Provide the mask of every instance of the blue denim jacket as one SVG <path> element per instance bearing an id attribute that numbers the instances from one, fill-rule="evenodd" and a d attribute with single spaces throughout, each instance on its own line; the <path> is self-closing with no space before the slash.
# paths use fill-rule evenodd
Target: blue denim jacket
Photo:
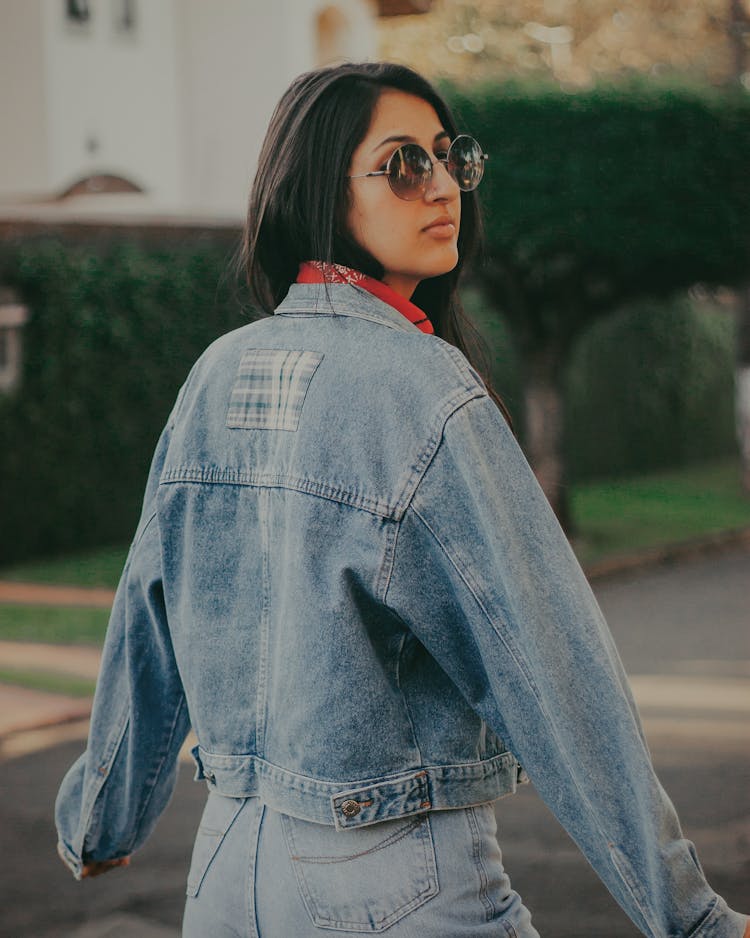
<path id="1" fill-rule="evenodd" d="M 486 802 L 514 791 L 525 771 L 631 919 L 647 936 L 740 937 L 745 923 L 711 890 L 654 771 L 624 671 L 595 599 L 522 453 L 479 377 L 456 348 L 413 327 L 399 312 L 354 285 L 294 285 L 274 316 L 232 332 L 213 343 L 192 368 L 158 443 L 145 493 L 142 516 L 119 584 L 106 638 L 87 749 L 62 782 L 56 806 L 60 853 L 78 877 L 83 862 L 129 855 L 145 841 L 174 789 L 177 754 L 191 725 L 196 732 L 197 777 L 229 797 L 258 795 L 278 811 L 344 829 L 421 812 Z"/>

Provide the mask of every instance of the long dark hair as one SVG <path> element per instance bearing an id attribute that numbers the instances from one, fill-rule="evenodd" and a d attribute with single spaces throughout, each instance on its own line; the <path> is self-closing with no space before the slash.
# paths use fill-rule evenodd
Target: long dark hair
<path id="1" fill-rule="evenodd" d="M 380 280 L 385 272 L 381 264 L 353 239 L 346 224 L 350 194 L 347 172 L 354 152 L 366 134 L 380 94 L 385 89 L 395 89 L 421 98 L 433 107 L 443 127 L 453 139 L 459 130 L 446 103 L 428 81 L 408 67 L 391 63 L 348 63 L 303 73 L 290 86 L 275 109 L 258 159 L 258 168 L 251 191 L 241 256 L 253 302 L 268 315 L 277 307 L 296 278 L 300 262 L 313 259 L 346 265 Z M 429 316 L 436 334 L 461 350 L 484 378 L 490 394 L 510 422 L 508 411 L 489 383 L 485 346 L 480 335 L 463 310 L 456 290 L 461 270 L 481 242 L 481 219 L 476 192 L 462 192 L 457 267 L 447 273 L 421 281 L 411 299 Z"/>

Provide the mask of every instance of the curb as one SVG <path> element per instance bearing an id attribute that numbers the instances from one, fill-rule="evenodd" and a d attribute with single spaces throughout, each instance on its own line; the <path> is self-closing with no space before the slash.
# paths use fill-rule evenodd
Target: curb
<path id="1" fill-rule="evenodd" d="M 614 556 L 583 567 L 587 580 L 593 581 L 605 579 L 623 574 L 671 564 L 681 560 L 705 556 L 738 547 L 750 548 L 750 526 L 726 530 L 627 555 Z"/>

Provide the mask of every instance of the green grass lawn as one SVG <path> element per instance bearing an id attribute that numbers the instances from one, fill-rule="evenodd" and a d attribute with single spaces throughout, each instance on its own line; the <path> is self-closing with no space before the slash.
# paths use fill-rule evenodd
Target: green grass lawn
<path id="1" fill-rule="evenodd" d="M 750 498 L 741 492 L 739 467 L 736 461 L 727 461 L 634 478 L 584 484 L 572 487 L 572 511 L 577 527 L 573 546 L 583 566 L 609 557 L 662 546 L 750 525 Z"/>
<path id="2" fill-rule="evenodd" d="M 91 644 L 100 645 L 103 639 L 109 616 L 108 610 L 104 609 L 73 607 L 34 606 L 0 604 L 0 640 L 4 640 L 72 644 Z"/>
<path id="3" fill-rule="evenodd" d="M 127 554 L 128 546 L 118 546 L 72 554 L 58 558 L 53 558 L 16 565 L 0 570 L 0 580 L 95 587 L 116 588 Z"/>

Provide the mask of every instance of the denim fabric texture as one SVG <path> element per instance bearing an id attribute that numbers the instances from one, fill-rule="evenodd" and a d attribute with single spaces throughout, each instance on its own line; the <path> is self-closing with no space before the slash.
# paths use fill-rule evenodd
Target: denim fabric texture
<path id="1" fill-rule="evenodd" d="M 341 832 L 328 825 L 321 825 L 276 812 L 257 798 L 231 799 L 211 793 L 208 799 L 191 861 L 182 938 L 246 938 L 304 938 L 340 934 L 364 936 L 382 934 L 402 938 L 540 938 L 529 915 L 503 869 L 493 806 L 489 803 L 457 810 L 433 811 Z"/>
<path id="2" fill-rule="evenodd" d="M 742 938 L 745 920 L 711 890 L 655 773 L 623 667 L 591 590 L 517 443 L 480 379 L 460 352 L 436 336 L 424 334 L 391 307 L 353 284 L 294 284 L 275 314 L 215 341 L 192 367 L 158 443 L 146 487 L 142 514 L 119 584 L 106 637 L 87 750 L 63 779 L 56 806 L 59 851 L 77 877 L 83 861 L 128 856 L 145 841 L 174 789 L 177 754 L 191 724 L 197 734 L 196 776 L 224 798 L 255 799 L 274 812 L 342 834 L 490 802 L 513 791 L 527 775 L 640 931 L 653 938 Z"/>

